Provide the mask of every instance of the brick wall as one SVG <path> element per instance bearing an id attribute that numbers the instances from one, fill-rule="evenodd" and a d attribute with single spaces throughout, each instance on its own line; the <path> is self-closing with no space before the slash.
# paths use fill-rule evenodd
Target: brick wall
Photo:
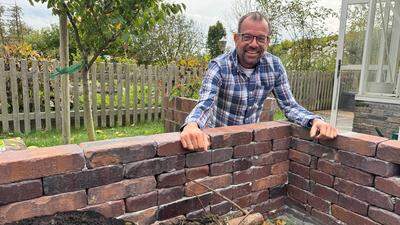
<path id="1" fill-rule="evenodd" d="M 400 125 L 400 104 L 379 103 L 375 102 L 362 101 L 356 100 L 355 111 L 353 125 L 353 131 L 368 134 L 377 135 L 375 127 L 379 128 L 385 136 L 390 138 L 393 132 L 398 132 Z"/>
<path id="2" fill-rule="evenodd" d="M 179 131 L 180 127 L 184 122 L 186 118 L 195 106 L 197 101 L 193 99 L 181 97 L 175 97 L 171 99 L 165 96 L 164 100 L 164 104 L 163 108 L 165 116 L 164 121 L 164 126 L 165 132 L 175 132 Z M 274 98 L 268 97 L 264 102 L 263 110 L 260 116 L 260 122 L 272 121 L 275 111 L 277 108 L 277 104 Z"/>
<path id="3" fill-rule="evenodd" d="M 307 130 L 285 122 L 265 122 L 250 125 L 205 129 L 212 142 L 211 150 L 204 152 L 189 152 L 181 148 L 179 133 L 171 133 L 84 143 L 77 145 L 67 145 L 23 151 L 8 151 L 0 154 L 0 224 L 25 218 L 72 210 L 95 210 L 109 217 L 117 217 L 143 224 L 149 224 L 182 215 L 192 217 L 200 215 L 205 210 L 222 215 L 236 210 L 227 202 L 190 180 L 195 180 L 216 189 L 246 209 L 261 213 L 265 216 L 270 216 L 283 211 L 288 207 L 293 208 L 325 224 L 380 224 L 389 225 L 400 224 L 400 142 L 363 134 L 353 133 L 341 134 L 335 141 L 315 142 L 310 140 Z"/>

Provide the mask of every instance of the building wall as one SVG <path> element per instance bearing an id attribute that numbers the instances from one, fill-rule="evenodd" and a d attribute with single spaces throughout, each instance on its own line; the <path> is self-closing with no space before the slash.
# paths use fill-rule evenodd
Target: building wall
<path id="1" fill-rule="evenodd" d="M 247 125 L 205 129 L 211 140 L 211 150 L 204 152 L 189 152 L 181 147 L 179 133 L 170 133 L 83 143 L 79 145 L 66 145 L 22 151 L 7 151 L 0 154 L 0 224 L 36 216 L 52 214 L 59 211 L 80 210 L 95 210 L 108 217 L 116 217 L 146 225 L 158 221 L 168 220 L 177 216 L 195 217 L 206 211 L 221 215 L 236 211 L 230 204 L 192 181 L 192 179 L 212 187 L 248 210 L 261 213 L 266 217 L 270 217 L 289 208 L 297 209 L 308 218 L 313 218 L 324 224 L 377 225 L 382 224 L 395 225 L 400 221 L 400 142 L 380 137 L 356 133 L 340 134 L 335 140 L 318 142 L 310 139 L 308 130 L 289 123 L 273 121 Z"/>
<path id="2" fill-rule="evenodd" d="M 375 102 L 362 101 L 356 100 L 355 111 L 353 125 L 353 131 L 368 134 L 377 135 L 375 127 L 379 128 L 385 136 L 390 138 L 392 133 L 399 131 L 400 123 L 400 104 L 379 103 Z"/>

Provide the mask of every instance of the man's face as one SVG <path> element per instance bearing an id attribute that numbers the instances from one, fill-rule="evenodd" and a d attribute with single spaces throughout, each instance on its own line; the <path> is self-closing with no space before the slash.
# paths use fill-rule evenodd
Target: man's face
<path id="1" fill-rule="evenodd" d="M 259 20 L 255 21 L 249 17 L 242 22 L 240 29 L 240 33 L 234 35 L 234 39 L 238 56 L 239 62 L 243 67 L 248 68 L 254 68 L 263 54 L 267 48 L 269 44 L 269 38 L 268 36 L 269 32 L 268 23 L 264 20 Z"/>

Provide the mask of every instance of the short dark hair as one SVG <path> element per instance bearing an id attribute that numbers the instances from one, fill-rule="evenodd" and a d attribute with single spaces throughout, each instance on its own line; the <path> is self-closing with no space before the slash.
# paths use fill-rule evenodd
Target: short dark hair
<path id="1" fill-rule="evenodd" d="M 267 17 L 266 17 L 261 13 L 257 11 L 253 11 L 246 14 L 239 19 L 238 26 L 238 33 L 240 33 L 240 29 L 242 24 L 245 19 L 249 17 L 253 20 L 256 21 L 260 21 L 265 20 L 267 23 L 269 32 L 268 34 L 269 36 L 272 32 L 271 24 L 270 23 Z"/>

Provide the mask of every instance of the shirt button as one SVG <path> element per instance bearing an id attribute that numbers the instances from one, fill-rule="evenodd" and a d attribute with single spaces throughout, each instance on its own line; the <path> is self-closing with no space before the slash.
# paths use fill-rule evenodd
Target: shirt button
<path id="1" fill-rule="evenodd" d="M 249 92 L 251 96 L 252 94 L 254 93 L 250 91 L 251 92 Z"/>

